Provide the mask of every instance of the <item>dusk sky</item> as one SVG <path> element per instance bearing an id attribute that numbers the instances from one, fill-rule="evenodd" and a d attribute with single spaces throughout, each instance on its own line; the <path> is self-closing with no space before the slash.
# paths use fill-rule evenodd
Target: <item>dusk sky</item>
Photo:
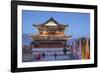
<path id="1" fill-rule="evenodd" d="M 82 13 L 68 12 L 55 12 L 41 11 L 37 11 L 23 10 L 22 13 L 22 21 L 23 27 L 22 31 L 23 29 L 23 34 L 33 34 L 33 35 L 37 33 L 38 32 L 36 28 L 31 25 L 35 24 L 38 25 L 36 24 L 41 24 L 45 22 L 51 18 L 52 16 L 58 23 L 66 25 L 68 24 L 70 26 L 66 29 L 68 30 L 65 30 L 65 34 L 67 35 L 67 34 L 72 36 L 73 37 L 77 38 L 78 37 L 85 37 L 90 35 L 90 14 L 88 13 Z"/>

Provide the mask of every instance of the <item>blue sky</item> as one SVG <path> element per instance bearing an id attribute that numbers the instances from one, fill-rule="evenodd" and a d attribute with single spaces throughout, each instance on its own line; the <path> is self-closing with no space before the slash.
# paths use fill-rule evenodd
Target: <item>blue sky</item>
<path id="1" fill-rule="evenodd" d="M 79 37 L 85 37 L 90 35 L 90 14 L 88 13 L 82 13 L 68 12 L 54 12 L 50 11 L 52 12 L 44 11 L 37 11 L 23 10 L 22 13 L 22 21 L 23 27 L 22 31 L 23 29 L 23 34 L 35 34 L 39 31 L 34 27 L 31 25 L 36 24 L 40 24 L 45 22 L 51 18 L 52 16 L 58 23 L 66 25 L 68 24 L 70 26 L 65 30 L 65 34 L 67 35 L 71 35 L 76 38 Z"/>

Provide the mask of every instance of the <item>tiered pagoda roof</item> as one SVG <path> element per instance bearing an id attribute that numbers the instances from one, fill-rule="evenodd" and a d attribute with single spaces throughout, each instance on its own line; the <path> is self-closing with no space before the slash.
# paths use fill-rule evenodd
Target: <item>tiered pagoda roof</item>
<path id="1" fill-rule="evenodd" d="M 68 28 L 68 25 L 64 25 L 59 23 L 55 20 L 52 18 L 50 18 L 50 19 L 43 23 L 38 25 L 32 25 L 34 26 L 39 30 L 39 34 L 35 35 L 33 35 L 30 37 L 34 40 L 66 40 L 70 38 L 71 36 L 64 35 L 64 31 L 67 26 Z M 43 34 L 40 34 L 41 33 Z"/>
<path id="2" fill-rule="evenodd" d="M 64 36 L 66 35 L 62 36 L 56 36 L 50 35 L 46 36 L 34 35 L 36 36 L 31 36 L 33 40 L 67 40 L 71 37 L 73 36 Z"/>
<path id="3" fill-rule="evenodd" d="M 34 25 L 33 23 L 33 26 L 38 26 L 36 27 L 41 26 L 39 27 L 44 26 L 54 26 L 52 27 L 56 26 L 63 27 L 68 27 L 68 25 L 61 24 L 56 21 L 56 20 L 51 17 L 50 19 L 43 23 L 38 25 Z M 45 25 L 47 24 L 51 22 L 52 22 L 56 25 Z"/>

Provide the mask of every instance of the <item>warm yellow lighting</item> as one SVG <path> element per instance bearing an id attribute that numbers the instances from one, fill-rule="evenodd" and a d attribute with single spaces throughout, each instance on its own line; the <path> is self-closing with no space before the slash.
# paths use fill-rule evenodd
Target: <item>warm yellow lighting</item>
<path id="1" fill-rule="evenodd" d="M 47 31 L 43 31 L 43 35 L 48 35 L 48 32 Z"/>

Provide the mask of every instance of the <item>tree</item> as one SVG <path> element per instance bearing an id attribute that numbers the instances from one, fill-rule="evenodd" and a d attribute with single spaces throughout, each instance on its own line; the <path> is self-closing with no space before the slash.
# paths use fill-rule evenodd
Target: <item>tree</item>
<path id="1" fill-rule="evenodd" d="M 65 48 L 63 49 L 64 55 L 66 55 L 67 49 Z"/>

